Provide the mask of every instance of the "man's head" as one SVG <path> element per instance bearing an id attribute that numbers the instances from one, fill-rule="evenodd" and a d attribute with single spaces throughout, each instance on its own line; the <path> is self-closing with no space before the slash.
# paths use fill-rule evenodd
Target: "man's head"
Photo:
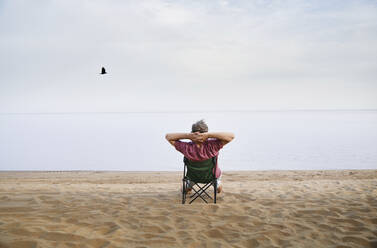
<path id="1" fill-rule="evenodd" d="M 192 125 L 192 133 L 197 132 L 203 133 L 208 132 L 208 127 L 206 123 L 205 124 L 204 120 L 199 120 L 201 121 L 198 121 Z"/>

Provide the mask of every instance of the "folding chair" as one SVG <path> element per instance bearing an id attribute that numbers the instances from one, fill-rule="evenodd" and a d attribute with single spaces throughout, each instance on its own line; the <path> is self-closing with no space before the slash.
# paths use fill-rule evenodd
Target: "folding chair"
<path id="1" fill-rule="evenodd" d="M 196 161 L 191 161 L 185 157 L 183 158 L 184 164 L 184 172 L 182 182 L 183 180 L 182 195 L 182 204 L 186 203 L 187 190 L 189 186 L 189 182 L 193 183 L 192 189 L 195 193 L 190 196 L 191 200 L 189 203 L 190 204 L 194 201 L 199 197 L 205 202 L 208 203 L 204 196 L 204 195 L 213 200 L 216 205 L 217 185 L 217 181 L 215 176 L 216 174 L 216 170 L 217 156 L 200 162 Z M 214 194 L 213 198 L 205 191 L 211 186 L 215 187 L 214 188 Z M 204 183 L 204 186 L 199 185 Z M 198 187 L 196 190 L 194 186 Z"/>

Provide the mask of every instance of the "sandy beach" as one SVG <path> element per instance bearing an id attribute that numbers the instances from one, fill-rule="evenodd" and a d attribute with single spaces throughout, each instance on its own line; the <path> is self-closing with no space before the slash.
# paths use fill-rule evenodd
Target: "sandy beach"
<path id="1" fill-rule="evenodd" d="M 90 248 L 111 247 L 283 247 L 377 247 L 377 170 L 345 170 L 343 171 L 268 171 L 224 172 L 222 181 L 224 189 L 219 196 L 217 204 L 206 204 L 199 199 L 190 205 L 182 205 L 180 191 L 182 172 L 0 172 L 0 247 L 86 247 Z"/>

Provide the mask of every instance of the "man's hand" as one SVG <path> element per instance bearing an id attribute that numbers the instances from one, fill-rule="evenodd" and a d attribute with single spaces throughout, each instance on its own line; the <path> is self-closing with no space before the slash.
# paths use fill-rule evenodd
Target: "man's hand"
<path id="1" fill-rule="evenodd" d="M 212 132 L 202 133 L 197 132 L 193 133 L 172 133 L 166 134 L 166 138 L 169 142 L 170 144 L 174 146 L 175 145 L 175 141 L 182 139 L 189 139 L 193 141 L 194 142 L 201 143 L 205 141 L 209 138 L 213 138 L 220 139 L 223 145 L 227 144 L 228 143 L 234 139 L 234 134 L 229 132 Z"/>
<path id="2" fill-rule="evenodd" d="M 207 133 L 205 133 L 195 132 L 191 134 L 191 138 L 190 139 L 194 142 L 198 143 L 202 143 L 208 139 L 208 137 Z"/>
<path id="3" fill-rule="evenodd" d="M 194 142 L 201 143 L 208 139 L 208 133 L 202 133 L 197 132 L 193 133 L 172 133 L 166 134 L 166 138 L 169 142 L 170 144 L 174 146 L 175 145 L 175 141 L 182 139 L 189 139 Z"/>

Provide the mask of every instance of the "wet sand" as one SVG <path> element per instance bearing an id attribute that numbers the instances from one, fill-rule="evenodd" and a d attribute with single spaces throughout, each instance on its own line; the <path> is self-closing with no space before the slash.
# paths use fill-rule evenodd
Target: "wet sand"
<path id="1" fill-rule="evenodd" d="M 200 198 L 191 205 L 182 205 L 180 192 L 182 172 L 0 172 L 0 247 L 98 247 L 271 247 L 377 247 L 377 170 L 344 170 L 342 171 L 268 171 L 224 172 L 223 177 L 223 191 L 219 196 L 217 204 L 205 204 Z"/>

